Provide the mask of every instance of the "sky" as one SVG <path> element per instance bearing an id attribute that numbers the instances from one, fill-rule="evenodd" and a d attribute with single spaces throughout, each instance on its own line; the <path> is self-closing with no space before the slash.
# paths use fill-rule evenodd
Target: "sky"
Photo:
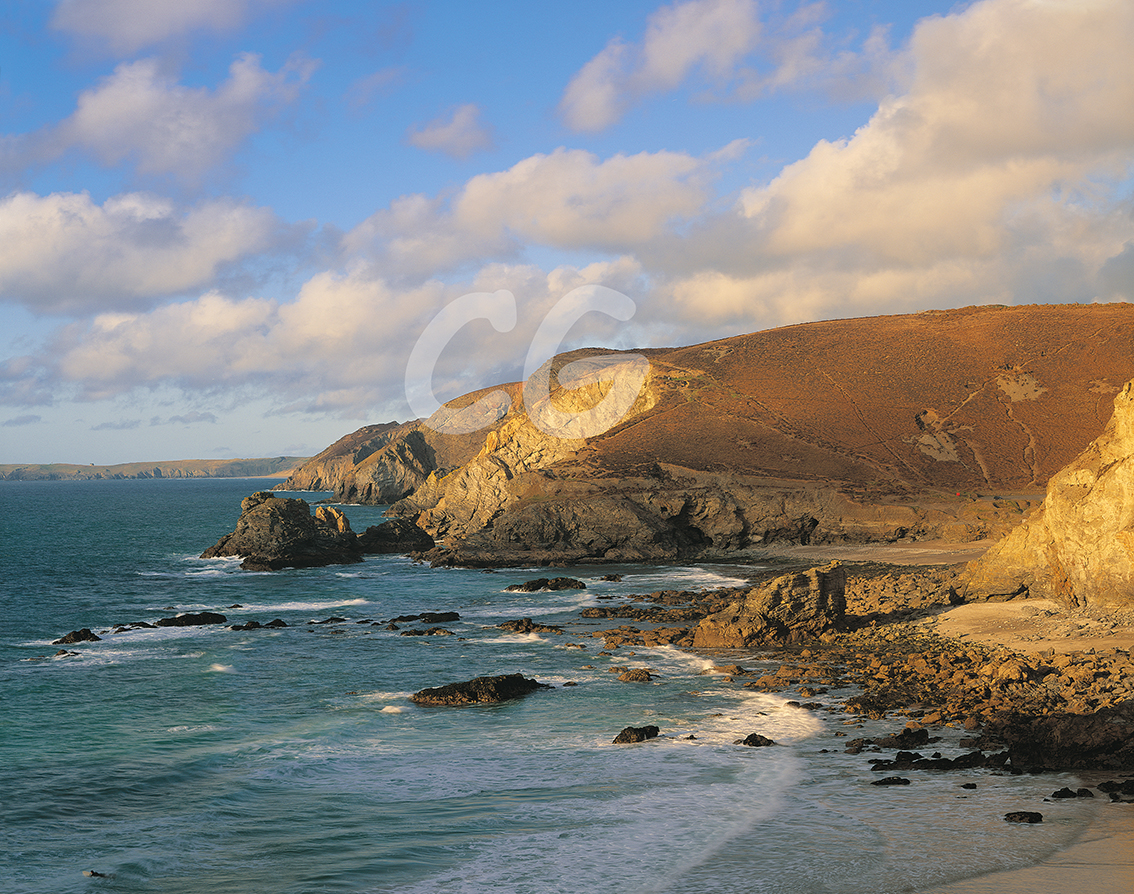
<path id="1" fill-rule="evenodd" d="M 129 461 L 314 454 L 360 425 L 413 418 L 424 405 L 521 377 L 530 356 L 589 345 L 624 349 L 688 344 L 802 322 L 988 304 L 1134 301 L 1134 4 L 1127 0 L 826 0 L 705 0 L 542 3 L 317 0 L 7 0 L 0 44 L 0 463 Z M 592 302 L 549 342 L 546 326 L 568 298 L 616 292 L 630 300 L 617 315 Z"/>

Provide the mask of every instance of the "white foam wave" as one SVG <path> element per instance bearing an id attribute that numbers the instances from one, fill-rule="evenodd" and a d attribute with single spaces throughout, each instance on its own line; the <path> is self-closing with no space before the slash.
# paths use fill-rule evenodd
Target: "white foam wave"
<path id="1" fill-rule="evenodd" d="M 234 668 L 230 665 L 226 665 L 219 663 L 214 663 L 209 666 L 208 670 L 209 672 L 224 673 L 232 673 Z"/>
<path id="2" fill-rule="evenodd" d="M 384 713 L 397 714 L 405 713 L 407 709 L 403 707 L 397 706 L 386 706 L 380 709 L 380 713 Z"/>
<path id="3" fill-rule="evenodd" d="M 260 611 L 264 612 L 291 611 L 314 612 L 349 606 L 358 606 L 371 604 L 370 600 L 363 598 L 317 601 L 301 601 L 270 603 L 243 603 L 241 611 L 247 612 Z"/>

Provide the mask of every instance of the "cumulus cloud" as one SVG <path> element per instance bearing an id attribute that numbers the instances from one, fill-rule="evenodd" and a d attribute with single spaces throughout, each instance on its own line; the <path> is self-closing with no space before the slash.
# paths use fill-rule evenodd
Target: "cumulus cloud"
<path id="1" fill-rule="evenodd" d="M 469 103 L 455 108 L 450 116 L 436 119 L 421 127 L 408 131 L 406 139 L 410 144 L 423 149 L 441 152 L 455 158 L 464 159 L 477 151 L 492 148 L 493 142 L 490 130 L 479 122 L 481 110 L 477 104 Z"/>
<path id="2" fill-rule="evenodd" d="M 706 226 L 704 238 L 654 249 L 673 275 L 668 292 L 680 311 L 731 320 L 761 318 L 782 323 L 827 316 L 987 301 L 1002 302 L 1089 300 L 1121 294 L 1122 251 L 1134 234 L 1130 214 L 1112 203 L 1114 187 L 1134 169 L 1134 57 L 1126 50 L 1134 40 L 1134 7 L 1121 2 L 1054 3 L 1031 0 L 985 0 L 955 15 L 922 20 L 908 47 L 909 89 L 884 100 L 872 119 L 847 140 L 819 142 L 805 158 L 786 167 L 772 182 L 743 191 L 736 215 Z"/>
<path id="3" fill-rule="evenodd" d="M 721 156 L 700 158 L 677 152 L 638 153 L 601 159 L 587 151 L 563 149 L 532 156 L 503 171 L 475 176 L 449 202 L 420 195 L 403 197 L 356 227 L 342 240 L 345 252 L 369 257 L 386 272 L 426 275 L 476 261 L 517 259 L 525 242 L 563 249 L 593 248 L 612 253 L 626 252 L 658 236 L 677 223 L 700 213 L 711 193 L 710 185 Z"/>
<path id="4" fill-rule="evenodd" d="M 135 308 L 150 305 L 155 299 L 207 285 L 222 269 L 255 254 L 269 250 L 285 230 L 271 210 L 251 207 L 229 199 L 208 200 L 187 208 L 149 193 L 132 193 L 113 196 L 99 206 L 85 193 L 60 193 L 43 196 L 21 191 L 0 200 L 0 301 L 23 304 L 33 311 L 44 313 L 71 313 L 110 308 Z"/>
<path id="5" fill-rule="evenodd" d="M 33 134 L 5 139 L 8 166 L 29 165 L 54 160 L 74 149 L 88 152 L 107 167 L 133 160 L 142 175 L 171 175 L 193 182 L 224 159 L 277 112 L 294 101 L 317 65 L 312 60 L 296 56 L 275 73 L 262 69 L 258 55 L 242 54 L 231 63 L 228 78 L 215 89 L 185 87 L 154 58 L 119 64 L 111 75 L 79 95 L 75 111 L 57 125 Z"/>
<path id="6" fill-rule="evenodd" d="M 242 24 L 250 14 L 266 7 L 286 5 L 294 0 L 179 0 L 175 3 L 155 2 L 151 0 L 60 0 L 51 19 L 51 27 L 86 39 L 104 42 L 112 52 L 131 53 L 143 47 L 194 31 L 227 32 Z"/>

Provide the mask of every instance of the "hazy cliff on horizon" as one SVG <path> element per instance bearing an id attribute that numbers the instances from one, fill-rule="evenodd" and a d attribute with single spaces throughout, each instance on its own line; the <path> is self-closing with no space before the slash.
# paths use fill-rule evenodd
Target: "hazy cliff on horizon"
<path id="1" fill-rule="evenodd" d="M 284 477 L 309 459 L 308 457 L 279 456 L 267 458 L 212 460 L 182 460 L 151 462 L 137 462 L 106 465 L 85 465 L 62 463 L 32 464 L 0 464 L 0 480 L 62 480 L 107 479 L 186 478 L 217 477 L 225 478 L 248 477 Z"/>
<path id="2" fill-rule="evenodd" d="M 341 500 L 393 504 L 392 513 L 414 519 L 449 548 L 453 559 L 466 562 L 659 559 L 732 554 L 776 541 L 821 542 L 941 538 L 965 541 L 997 535 L 1019 521 L 1054 473 L 1071 461 L 1108 423 L 1116 394 L 1134 375 L 1134 304 L 985 306 L 917 314 L 800 324 L 681 348 L 642 350 L 650 366 L 629 414 L 609 430 L 585 439 L 547 436 L 524 412 L 522 385 L 501 386 L 511 404 L 502 416 L 477 432 L 449 436 L 436 431 L 438 420 L 368 426 L 341 439 L 292 474 L 286 487 L 335 490 Z M 596 405 L 619 380 L 576 390 L 555 386 L 545 402 L 569 414 Z M 458 413 L 494 388 L 450 401 L 439 415 Z M 554 359 L 554 370 L 581 357 L 612 352 L 583 350 Z"/>

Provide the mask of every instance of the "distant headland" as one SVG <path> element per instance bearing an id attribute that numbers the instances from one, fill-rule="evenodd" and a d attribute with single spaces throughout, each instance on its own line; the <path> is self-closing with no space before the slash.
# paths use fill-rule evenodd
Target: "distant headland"
<path id="1" fill-rule="evenodd" d="M 44 480 L 87 480 L 126 479 L 286 477 L 310 458 L 293 456 L 276 457 L 211 460 L 198 459 L 152 462 L 138 462 L 107 465 L 83 465 L 63 463 L 33 464 L 0 464 L 0 480 L 19 481 Z"/>

